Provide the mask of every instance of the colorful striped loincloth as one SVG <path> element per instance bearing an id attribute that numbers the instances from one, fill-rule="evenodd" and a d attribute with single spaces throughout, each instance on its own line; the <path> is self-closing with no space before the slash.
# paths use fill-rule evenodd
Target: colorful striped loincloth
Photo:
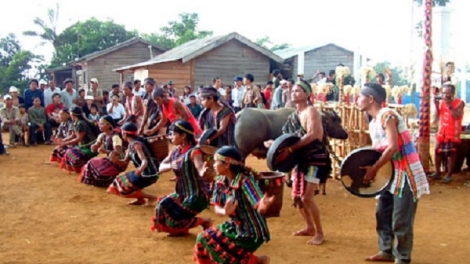
<path id="1" fill-rule="evenodd" d="M 230 222 L 226 222 L 216 227 L 211 227 L 198 235 L 194 249 L 194 253 L 193 260 L 197 263 L 214 263 L 253 264 L 257 263 L 258 258 L 253 253 L 265 242 L 262 240 L 254 241 L 254 239 L 245 239 L 237 237 L 236 229 Z"/>
<path id="2" fill-rule="evenodd" d="M 153 222 L 152 231 L 164 232 L 172 234 L 185 233 L 190 229 L 202 224 L 202 219 L 195 216 L 209 207 L 209 198 L 203 194 L 186 199 L 176 193 L 174 193 L 167 196 L 161 197 L 155 209 L 155 215 L 152 219 Z"/>

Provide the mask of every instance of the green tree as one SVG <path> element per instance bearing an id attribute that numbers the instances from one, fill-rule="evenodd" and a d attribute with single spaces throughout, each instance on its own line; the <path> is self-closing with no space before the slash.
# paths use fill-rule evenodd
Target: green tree
<path id="1" fill-rule="evenodd" d="M 58 40 L 61 44 L 54 56 L 51 65 L 56 66 L 69 62 L 86 55 L 98 51 L 103 50 L 110 47 L 130 39 L 138 35 L 136 31 L 127 31 L 124 26 L 113 22 L 114 20 L 100 21 L 93 17 L 83 22 L 78 22 L 67 28 L 58 36 Z"/>
<path id="2" fill-rule="evenodd" d="M 391 67 L 391 63 L 387 61 L 383 61 L 385 62 L 380 62 L 378 63 L 373 67 L 377 74 L 381 73 L 385 75 L 385 69 L 387 68 L 391 71 L 392 81 L 392 86 L 399 85 L 405 85 L 409 82 L 404 78 L 404 71 L 402 68 L 398 67 Z"/>
<path id="3" fill-rule="evenodd" d="M 10 34 L 7 36 L 0 39 L 0 88 L 2 93 L 6 93 L 9 87 L 13 85 L 19 88 L 23 88 L 27 86 L 30 76 L 36 65 L 43 61 L 43 58 L 34 54 L 30 51 L 22 50 L 18 40 L 14 34 Z"/>
<path id="4" fill-rule="evenodd" d="M 58 34 L 57 29 L 59 14 L 59 10 L 60 6 L 57 2 L 55 9 L 47 9 L 47 22 L 37 16 L 32 22 L 40 29 L 36 31 L 31 31 L 33 30 L 23 32 L 24 36 L 38 37 L 42 40 L 41 45 L 43 45 L 47 42 L 53 45 L 55 53 L 61 45 L 61 43 L 58 39 Z"/>
<path id="5" fill-rule="evenodd" d="M 265 36 L 261 38 L 256 40 L 255 42 L 259 45 L 274 52 L 275 51 L 289 48 L 291 45 L 286 43 L 278 44 L 273 44 L 269 37 L 267 36 Z"/>
<path id="6" fill-rule="evenodd" d="M 197 13 L 183 13 L 179 15 L 180 21 L 172 21 L 168 22 L 168 26 L 165 26 L 160 29 L 161 33 L 142 34 L 142 37 L 148 41 L 157 45 L 170 49 L 187 42 L 196 39 L 204 38 L 210 36 L 212 36 L 213 32 L 205 30 L 198 30 L 197 27 L 199 23 L 199 18 Z"/>

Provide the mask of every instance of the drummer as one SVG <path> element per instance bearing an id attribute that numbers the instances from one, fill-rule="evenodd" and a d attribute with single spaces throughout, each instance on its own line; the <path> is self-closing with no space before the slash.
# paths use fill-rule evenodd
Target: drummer
<path id="1" fill-rule="evenodd" d="M 301 138 L 298 142 L 291 146 L 280 150 L 280 153 L 277 159 L 278 162 L 285 160 L 291 152 L 302 149 L 302 158 L 298 163 L 295 169 L 292 194 L 294 199 L 294 206 L 298 208 L 306 223 L 306 228 L 292 234 L 296 236 L 313 236 L 313 238 L 307 242 L 310 245 L 321 245 L 325 239 L 320 219 L 320 212 L 314 200 L 314 196 L 317 189 L 318 184 L 329 176 L 331 169 L 331 163 L 327 149 L 327 137 L 323 127 L 321 115 L 317 109 L 308 103 L 308 99 L 312 91 L 310 84 L 305 81 L 301 80 L 296 82 L 292 89 L 291 96 L 292 102 L 295 103 L 297 110 L 291 114 L 283 128 L 283 133 L 292 133 L 297 134 Z"/>
<path id="2" fill-rule="evenodd" d="M 235 146 L 234 131 L 236 121 L 235 112 L 219 95 L 216 89 L 212 87 L 206 87 L 202 88 L 199 88 L 201 103 L 204 107 L 204 109 L 201 113 L 199 119 L 199 126 L 204 130 L 211 129 L 215 129 L 217 132 L 206 141 L 205 144 L 210 145 L 212 141 L 217 140 L 217 147 L 228 146 Z"/>
<path id="3" fill-rule="evenodd" d="M 394 165 L 394 178 L 390 190 L 380 194 L 376 211 L 377 231 L 379 238 L 379 252 L 367 258 L 366 261 L 387 261 L 402 264 L 411 262 L 411 252 L 413 244 L 413 227 L 418 199 L 424 194 L 430 194 L 428 183 L 416 149 L 409 131 L 401 116 L 395 111 L 381 106 L 386 98 L 386 91 L 381 85 L 367 82 L 362 89 L 357 102 L 360 110 L 368 113 L 373 118 L 368 127 L 374 148 L 382 152 L 382 156 L 374 165 L 361 168 L 367 170 L 364 179 L 366 183 L 372 181 L 381 167 L 392 160 Z M 396 238 L 397 245 L 392 244 Z"/>

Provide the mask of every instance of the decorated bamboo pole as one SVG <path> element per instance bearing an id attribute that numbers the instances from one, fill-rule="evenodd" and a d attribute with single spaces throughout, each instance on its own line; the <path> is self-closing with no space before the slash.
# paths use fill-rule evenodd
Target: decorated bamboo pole
<path id="1" fill-rule="evenodd" d="M 432 49 L 432 0 L 425 0 L 425 17 L 424 26 L 425 32 L 424 36 L 425 44 L 425 54 L 423 64 L 423 70 L 420 103 L 419 127 L 418 150 L 423 167 L 425 172 L 429 172 L 430 141 L 430 99 L 431 79 L 433 58 Z"/>

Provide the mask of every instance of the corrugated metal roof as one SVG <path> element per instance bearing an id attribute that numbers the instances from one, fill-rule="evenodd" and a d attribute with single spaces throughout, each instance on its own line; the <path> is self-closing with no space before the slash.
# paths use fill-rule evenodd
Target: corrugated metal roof
<path id="1" fill-rule="evenodd" d="M 267 49 L 253 42 L 237 33 L 234 32 L 229 34 L 225 35 L 192 40 L 163 53 L 156 56 L 148 61 L 115 69 L 114 71 L 120 71 L 130 69 L 137 68 L 160 63 L 180 60 L 184 63 L 201 55 L 233 39 L 236 39 L 246 45 L 254 49 L 277 62 L 282 63 L 284 59 Z"/>
<path id="2" fill-rule="evenodd" d="M 153 47 L 162 51 L 168 50 L 164 48 L 157 45 L 155 45 L 139 37 L 135 37 L 130 39 L 103 50 L 97 51 L 86 55 L 79 58 L 74 62 L 78 62 L 86 60 L 91 60 L 115 51 L 133 44 L 141 42 L 147 45 L 151 45 Z"/>
<path id="3" fill-rule="evenodd" d="M 312 45 L 300 47 L 294 47 L 286 49 L 275 51 L 276 54 L 285 59 L 288 59 L 297 55 L 302 52 L 307 52 L 315 50 L 329 45 L 333 45 L 341 49 L 343 49 L 354 53 L 354 50 L 348 49 L 338 45 L 331 43 L 326 43 L 328 44 L 316 45 Z"/>

